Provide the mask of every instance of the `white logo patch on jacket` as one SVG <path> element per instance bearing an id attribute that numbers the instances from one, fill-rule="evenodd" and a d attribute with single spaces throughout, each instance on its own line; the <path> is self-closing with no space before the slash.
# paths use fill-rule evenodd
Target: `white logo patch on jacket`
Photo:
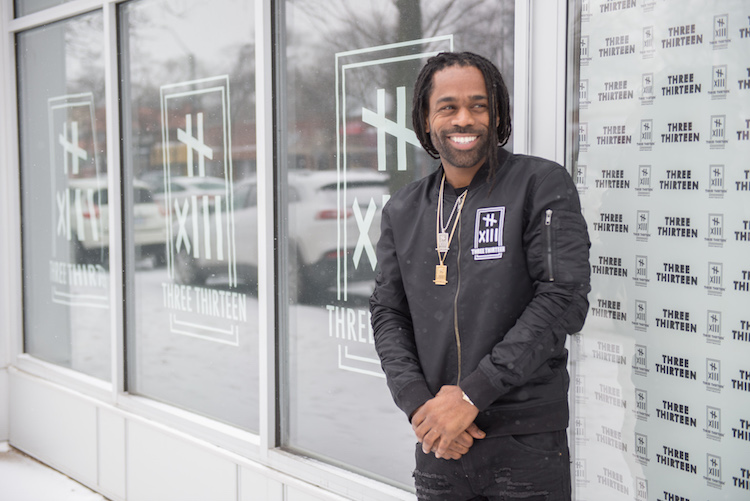
<path id="1" fill-rule="evenodd" d="M 503 244 L 503 231 L 504 225 L 505 207 L 478 208 L 475 219 L 474 246 L 471 250 L 475 260 L 480 260 L 497 259 L 502 258 L 505 248 Z"/>

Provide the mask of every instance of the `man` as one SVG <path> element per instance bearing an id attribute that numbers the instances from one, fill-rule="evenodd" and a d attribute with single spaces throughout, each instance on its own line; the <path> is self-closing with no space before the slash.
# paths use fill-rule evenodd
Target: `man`
<path id="1" fill-rule="evenodd" d="M 590 244 L 575 185 L 563 167 L 543 159 L 511 154 L 502 149 L 511 133 L 509 94 L 497 68 L 485 58 L 469 53 L 442 53 L 429 60 L 417 79 L 413 105 L 413 127 L 424 149 L 442 163 L 434 173 L 397 191 L 383 210 L 381 236 L 377 249 L 380 272 L 370 301 L 376 348 L 394 400 L 410 419 L 417 438 L 415 481 L 418 499 L 462 501 L 472 499 L 570 500 L 570 469 L 566 433 L 568 414 L 567 334 L 581 330 L 588 308 L 589 276 L 588 251 Z"/>

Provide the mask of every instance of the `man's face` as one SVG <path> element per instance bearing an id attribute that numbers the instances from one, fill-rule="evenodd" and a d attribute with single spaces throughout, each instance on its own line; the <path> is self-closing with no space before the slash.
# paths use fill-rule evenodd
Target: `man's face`
<path id="1" fill-rule="evenodd" d="M 489 120 L 488 98 L 483 75 L 478 68 L 471 66 L 450 66 L 433 74 L 433 86 L 429 101 L 429 108 L 426 120 L 426 130 L 430 135 L 433 144 L 440 155 L 443 165 L 447 168 L 472 169 L 481 167 L 487 157 L 489 136 Z"/>

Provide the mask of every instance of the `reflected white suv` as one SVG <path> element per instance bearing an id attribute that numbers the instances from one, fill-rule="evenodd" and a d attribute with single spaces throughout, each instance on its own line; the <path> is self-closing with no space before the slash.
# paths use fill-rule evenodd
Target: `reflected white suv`
<path id="1" fill-rule="evenodd" d="M 194 195 L 224 195 L 226 188 L 226 184 L 223 178 L 205 176 L 201 177 L 195 176 L 171 176 L 169 179 L 169 185 L 170 195 L 172 202 L 172 207 L 166 208 L 166 197 L 165 186 L 164 182 L 151 184 L 151 189 L 155 201 L 163 205 L 170 213 L 174 214 L 175 209 L 174 205 L 176 201 L 180 206 Z"/>
<path id="2" fill-rule="evenodd" d="M 289 292 L 293 299 L 312 294 L 317 290 L 331 288 L 337 284 L 339 258 L 346 259 L 346 275 L 349 280 L 372 280 L 375 275 L 374 249 L 379 237 L 381 212 L 388 195 L 388 175 L 377 171 L 349 169 L 345 182 L 336 171 L 293 171 L 288 174 L 287 189 L 285 193 L 288 210 L 288 220 L 284 222 L 288 230 L 287 246 L 289 258 Z M 241 280 L 250 283 L 256 281 L 258 264 L 257 187 L 255 178 L 249 178 L 236 183 L 233 198 L 237 269 Z M 202 284 L 210 277 L 226 276 L 227 264 L 188 254 L 184 245 L 176 255 L 175 271 L 178 281 L 187 284 Z"/>
<path id="3" fill-rule="evenodd" d="M 68 180 L 68 204 L 70 208 L 70 238 L 74 260 L 79 263 L 98 262 L 106 265 L 109 245 L 108 196 L 107 182 L 105 178 L 82 178 Z M 131 242 L 126 241 L 126 245 L 133 245 L 144 254 L 153 255 L 160 264 L 164 261 L 167 237 L 166 226 L 166 215 L 164 209 L 154 201 L 147 184 L 135 179 L 132 184 L 133 190 L 133 212 L 125 217 L 131 217 L 133 232 Z"/>

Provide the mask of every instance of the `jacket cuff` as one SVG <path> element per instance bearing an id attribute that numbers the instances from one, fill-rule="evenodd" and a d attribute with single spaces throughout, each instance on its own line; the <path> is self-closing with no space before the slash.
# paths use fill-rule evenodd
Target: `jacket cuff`
<path id="1" fill-rule="evenodd" d="M 477 368 L 475 371 L 462 380 L 459 384 L 460 388 L 470 399 L 480 412 L 488 408 L 499 396 L 499 392 L 480 368 Z"/>
<path id="2" fill-rule="evenodd" d="M 399 393 L 397 399 L 397 404 L 406 415 L 410 422 L 413 413 L 423 404 L 434 397 L 428 388 L 426 383 L 423 379 L 418 379 L 407 384 Z"/>

